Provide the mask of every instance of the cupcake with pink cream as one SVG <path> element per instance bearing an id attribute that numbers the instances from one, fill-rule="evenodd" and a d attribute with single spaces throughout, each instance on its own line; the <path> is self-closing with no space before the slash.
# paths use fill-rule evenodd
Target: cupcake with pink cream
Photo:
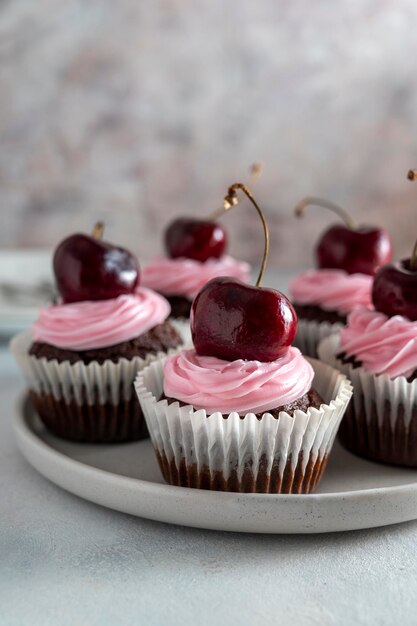
<path id="1" fill-rule="evenodd" d="M 356 307 L 360 306 L 368 308 L 372 307 L 371 295 L 373 276 L 379 267 L 390 261 L 392 254 L 390 238 L 384 229 L 368 226 L 356 226 L 345 210 L 330 202 L 317 198 L 308 197 L 300 202 L 295 210 L 297 216 L 301 216 L 308 205 L 315 204 L 332 210 L 344 220 L 345 224 L 336 224 L 327 229 L 318 242 L 315 252 L 317 268 L 301 273 L 290 282 L 289 292 L 299 319 L 298 333 L 295 342 L 302 352 L 313 357 L 317 356 L 317 346 L 325 337 L 340 330 L 346 323 L 348 314 Z"/>
<path id="2" fill-rule="evenodd" d="M 163 477 L 170 485 L 225 491 L 269 493 L 309 493 L 317 486 L 325 469 L 336 433 L 352 393 L 349 381 L 336 370 L 318 361 L 305 359 L 297 348 L 291 346 L 284 355 L 271 362 L 240 359 L 232 361 L 200 354 L 192 348 L 152 363 L 139 372 L 135 385 Z"/>
<path id="3" fill-rule="evenodd" d="M 171 306 L 171 316 L 176 319 L 189 318 L 192 301 L 196 295 L 210 279 L 220 276 L 230 276 L 246 282 L 250 282 L 250 266 L 246 262 L 238 260 L 226 254 L 228 239 L 227 234 L 223 226 L 214 220 L 209 219 L 205 220 L 192 218 L 178 218 L 169 225 L 165 233 L 165 240 L 166 256 L 157 257 L 144 267 L 142 274 L 142 284 L 156 291 L 166 297 Z"/>
<path id="4" fill-rule="evenodd" d="M 164 480 L 173 485 L 224 491 L 268 493 L 310 493 L 322 478 L 336 433 L 352 393 L 349 381 L 336 370 L 315 360 L 307 360 L 290 342 L 296 330 L 296 315 L 288 299 L 282 294 L 273 290 L 263 290 L 270 301 L 275 302 L 286 326 L 273 323 L 266 336 L 261 324 L 254 324 L 251 316 L 256 309 L 259 316 L 276 310 L 275 305 L 264 311 L 258 302 L 260 289 L 250 287 L 230 278 L 217 278 L 206 284 L 193 301 L 191 316 L 191 328 L 195 347 L 153 362 L 138 373 L 135 386 Z M 249 341 L 252 346 L 250 359 L 245 357 Z M 237 306 L 241 314 L 233 315 L 232 311 Z M 225 356 L 231 350 L 236 358 Z M 239 303 L 239 293 L 245 300 Z M 263 353 L 270 355 L 261 360 Z"/>
<path id="5" fill-rule="evenodd" d="M 134 378 L 139 370 L 162 354 L 178 347 L 182 342 L 177 331 L 168 320 L 171 306 L 162 296 L 145 287 L 139 286 L 139 265 L 132 256 L 126 262 L 121 249 L 86 235 L 73 235 L 62 242 L 54 254 L 54 269 L 60 296 L 58 302 L 42 308 L 31 330 L 19 334 L 11 341 L 11 349 L 28 382 L 30 399 L 46 427 L 56 435 L 75 440 L 112 442 L 139 439 L 147 435 L 143 414 L 132 390 Z M 88 286 L 89 277 L 83 272 L 86 267 L 90 270 L 94 258 L 96 279 Z M 70 267 L 71 273 L 61 275 L 60 258 L 64 260 L 62 268 Z"/>

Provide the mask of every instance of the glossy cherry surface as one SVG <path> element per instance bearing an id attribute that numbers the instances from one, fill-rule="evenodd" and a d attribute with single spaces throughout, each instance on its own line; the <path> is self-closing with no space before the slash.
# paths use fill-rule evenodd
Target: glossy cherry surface
<path id="1" fill-rule="evenodd" d="M 401 315 L 413 321 L 417 321 L 417 271 L 410 270 L 410 259 L 406 259 L 395 263 L 387 265 L 379 269 L 374 279 L 372 293 L 372 298 L 375 309 L 391 317 L 395 315 Z"/>
<path id="2" fill-rule="evenodd" d="M 139 264 L 135 256 L 127 250 L 85 234 L 73 234 L 65 239 L 58 245 L 53 258 L 53 266 L 57 287 L 62 298 L 65 303 L 89 300 L 105 300 L 125 294 L 132 294 L 139 283 Z"/>
<path id="3" fill-rule="evenodd" d="M 211 258 L 219 258 L 223 255 L 227 242 L 227 235 L 223 227 L 214 221 L 193 219 L 194 218 L 178 218 L 169 225 L 165 233 L 165 246 L 168 254 L 172 259 L 183 257 L 203 262 Z"/>
<path id="4" fill-rule="evenodd" d="M 342 224 L 329 227 L 322 236 L 316 249 L 317 266 L 322 269 L 341 269 L 350 274 L 359 273 L 370 275 L 374 275 L 378 268 L 390 262 L 392 255 L 392 249 L 390 237 L 384 229 L 369 226 L 364 226 L 352 229 Z"/>
<path id="5" fill-rule="evenodd" d="M 297 328 L 297 319 L 295 311 L 286 296 L 276 290 L 250 286 L 230 277 L 214 278 L 206 284 L 193 301 L 191 315 L 191 332 L 196 351 L 201 355 L 212 356 L 231 361 L 241 359 L 267 362 L 272 361 L 283 355 L 291 344 L 295 336 Z"/>

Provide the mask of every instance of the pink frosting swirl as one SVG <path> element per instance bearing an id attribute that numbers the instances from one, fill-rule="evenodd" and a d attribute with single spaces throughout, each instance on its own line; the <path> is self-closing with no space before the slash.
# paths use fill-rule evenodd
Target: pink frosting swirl
<path id="1" fill-rule="evenodd" d="M 221 276 L 230 276 L 250 283 L 250 267 L 247 263 L 226 255 L 218 259 L 209 259 L 203 263 L 195 260 L 183 258 L 173 259 L 162 257 L 156 258 L 142 270 L 140 283 L 165 295 L 180 295 L 192 300 L 195 296 L 209 280 Z"/>
<path id="2" fill-rule="evenodd" d="M 332 269 L 311 270 L 299 275 L 290 282 L 289 290 L 293 301 L 300 305 L 316 305 L 328 311 L 336 311 L 342 314 L 347 314 L 357 306 L 372 307 L 371 294 L 373 277 L 363 274 L 349 274 L 342 270 Z"/>
<path id="3" fill-rule="evenodd" d="M 392 378 L 399 376 L 409 377 L 417 368 L 417 322 L 412 322 L 406 318 L 398 315 L 390 318 L 384 314 L 371 310 L 357 308 L 348 317 L 347 326 L 340 331 L 340 351 L 350 357 L 353 356 L 362 363 L 364 368 L 368 371 L 375 374 L 385 374 Z"/>
<path id="4" fill-rule="evenodd" d="M 85 350 L 106 347 L 127 341 L 139 336 L 164 321 L 170 315 L 170 305 L 163 297 L 149 289 L 140 287 L 134 295 L 123 295 L 113 299 L 98 301 L 85 301 L 67 304 L 49 305 L 41 309 L 39 316 L 33 326 L 33 336 L 35 340 L 47 343 L 57 347 L 75 350 Z"/>
<path id="5" fill-rule="evenodd" d="M 204 409 L 211 413 L 218 411 L 225 414 L 236 411 L 240 414 L 264 412 L 282 405 L 295 401 L 309 391 L 314 375 L 313 369 L 297 348 L 291 347 L 285 355 L 272 362 L 246 361 L 244 360 L 228 361 L 212 357 L 198 355 L 194 349 L 183 351 L 167 358 L 164 369 L 164 392 L 166 396 L 180 400 L 198 409 Z"/>

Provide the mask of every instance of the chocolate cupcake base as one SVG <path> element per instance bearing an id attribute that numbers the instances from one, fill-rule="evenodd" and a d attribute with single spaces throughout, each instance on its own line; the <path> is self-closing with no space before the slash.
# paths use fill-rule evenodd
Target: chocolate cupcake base
<path id="1" fill-rule="evenodd" d="M 108 402 L 101 404 L 89 405 L 85 400 L 79 405 L 74 398 L 68 403 L 62 399 L 56 400 L 52 394 L 40 394 L 30 390 L 29 397 L 41 420 L 49 431 L 55 435 L 70 440 L 94 443 L 109 443 L 139 440 L 149 436 L 142 411 L 136 397 L 132 395 L 130 399 L 115 404 Z"/>
<path id="2" fill-rule="evenodd" d="M 307 494 L 314 490 L 320 480 L 326 466 L 328 458 L 327 453 L 322 457 L 308 459 L 307 465 L 303 471 L 303 454 L 299 456 L 297 467 L 293 469 L 291 456 L 286 462 L 282 471 L 280 467 L 280 459 L 276 459 L 270 470 L 265 454 L 261 457 L 259 466 L 255 469 L 250 462 L 245 467 L 240 479 L 237 469 L 233 469 L 228 477 L 221 471 L 212 470 L 207 464 L 199 468 L 197 463 L 188 464 L 185 458 L 181 459 L 178 465 L 175 459 L 168 460 L 164 452 L 155 451 L 161 472 L 166 482 L 172 485 L 193 488 L 231 492 L 252 493 L 266 493 Z"/>

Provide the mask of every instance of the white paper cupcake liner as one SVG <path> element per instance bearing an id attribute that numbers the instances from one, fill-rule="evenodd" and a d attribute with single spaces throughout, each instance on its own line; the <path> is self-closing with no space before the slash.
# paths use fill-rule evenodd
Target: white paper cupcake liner
<path id="1" fill-rule="evenodd" d="M 266 411 L 259 421 L 252 412 L 240 418 L 237 413 L 231 413 L 225 418 L 218 412 L 208 415 L 205 410 L 196 410 L 191 406 L 180 406 L 178 402 L 168 404 L 167 400 L 159 400 L 163 389 L 163 370 L 165 358 L 152 363 L 138 373 L 135 383 L 136 390 L 164 478 L 170 483 L 185 486 L 234 491 L 285 493 L 306 493 L 312 490 L 320 478 L 323 471 L 334 440 L 335 435 L 352 394 L 352 388 L 347 378 L 336 370 L 315 360 L 311 361 L 315 371 L 314 387 L 326 402 L 319 409 L 311 408 L 304 412 L 296 409 L 293 416 L 281 411 L 278 420 Z"/>
<path id="2" fill-rule="evenodd" d="M 382 462 L 417 467 L 417 379 L 409 383 L 403 375 L 393 379 L 384 374 L 376 375 L 367 371 L 362 367 L 356 367 L 349 363 L 344 364 L 336 357 L 340 350 L 340 338 L 338 334 L 323 340 L 317 349 L 321 360 L 338 369 L 350 379 L 354 389 L 353 400 L 348 410 L 340 432 L 340 439 L 347 448 L 361 456 Z"/>
<path id="3" fill-rule="evenodd" d="M 306 320 L 298 317 L 298 323 L 297 334 L 293 343 L 304 355 L 314 358 L 317 358 L 317 348 L 320 342 L 325 338 L 339 331 L 344 325 L 340 323 L 332 323 L 324 321 Z"/>

